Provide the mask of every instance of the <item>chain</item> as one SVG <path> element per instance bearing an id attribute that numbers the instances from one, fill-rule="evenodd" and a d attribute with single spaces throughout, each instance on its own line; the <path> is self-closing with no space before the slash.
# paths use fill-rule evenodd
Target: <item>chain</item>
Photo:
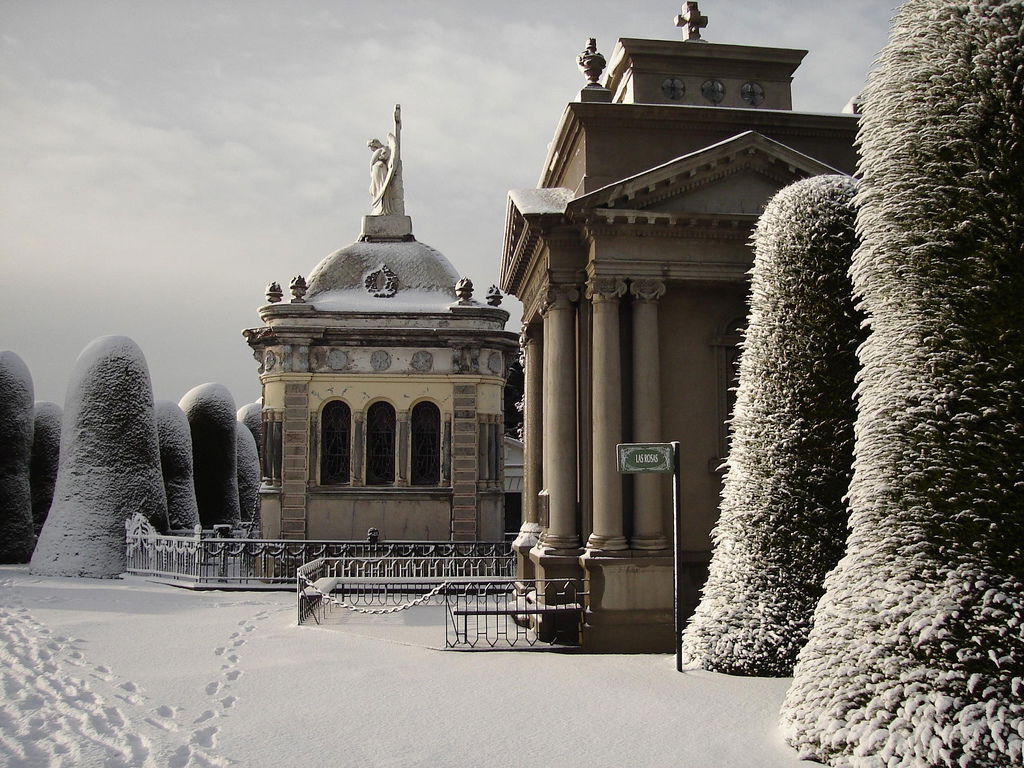
<path id="1" fill-rule="evenodd" d="M 301 576 L 308 586 L 333 605 L 361 614 L 382 615 L 403 611 L 418 606 L 439 593 L 450 584 L 445 582 L 438 585 L 429 592 L 405 604 L 382 609 L 372 609 L 356 606 L 339 601 L 331 594 L 323 593 L 306 575 Z"/>

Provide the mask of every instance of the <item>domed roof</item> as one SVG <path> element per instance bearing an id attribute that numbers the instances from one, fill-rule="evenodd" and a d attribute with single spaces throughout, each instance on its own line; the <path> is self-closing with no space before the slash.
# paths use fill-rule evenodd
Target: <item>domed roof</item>
<path id="1" fill-rule="evenodd" d="M 315 306 L 318 310 L 376 312 L 411 311 L 447 311 L 448 306 L 456 300 L 454 289 L 459 277 L 453 266 L 443 254 L 427 245 L 412 239 L 404 241 L 360 241 L 334 252 L 321 261 L 310 274 L 306 302 Z"/>

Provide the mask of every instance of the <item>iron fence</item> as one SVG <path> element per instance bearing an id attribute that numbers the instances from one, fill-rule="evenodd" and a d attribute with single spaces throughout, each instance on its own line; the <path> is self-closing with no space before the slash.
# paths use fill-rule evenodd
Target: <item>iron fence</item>
<path id="1" fill-rule="evenodd" d="M 136 516 L 127 522 L 127 571 L 132 574 L 153 577 L 193 586 L 223 589 L 291 586 L 303 564 L 323 558 L 338 576 L 383 579 L 441 579 L 453 576 L 475 576 L 486 577 L 509 576 L 514 573 L 514 555 L 504 542 L 394 542 L 282 540 L 210 537 L 207 532 L 197 531 L 190 536 L 167 536 L 158 534 L 142 516 Z"/>

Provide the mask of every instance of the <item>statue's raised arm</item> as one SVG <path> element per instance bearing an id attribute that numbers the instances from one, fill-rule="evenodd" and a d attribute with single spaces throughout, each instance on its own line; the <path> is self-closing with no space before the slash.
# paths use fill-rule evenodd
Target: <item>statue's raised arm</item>
<path id="1" fill-rule="evenodd" d="M 394 132 L 388 134 L 388 143 L 386 147 L 379 139 L 373 139 L 367 144 L 372 152 L 370 174 L 370 194 L 373 200 L 371 212 L 375 215 L 404 215 L 404 192 L 402 176 L 401 147 L 401 120 L 400 105 L 396 105 L 394 115 L 395 127 Z"/>

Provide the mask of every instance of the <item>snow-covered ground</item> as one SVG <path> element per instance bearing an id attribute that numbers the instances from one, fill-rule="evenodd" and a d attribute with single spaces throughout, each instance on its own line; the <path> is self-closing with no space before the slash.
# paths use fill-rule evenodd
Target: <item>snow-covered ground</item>
<path id="1" fill-rule="evenodd" d="M 699 671 L 676 674 L 671 655 L 590 655 L 526 651 L 500 652 L 444 652 L 443 608 L 423 607 L 385 617 L 347 615 L 333 627 L 297 627 L 292 592 L 192 592 L 131 577 L 115 580 L 30 577 L 25 567 L 0 566 L 0 764 L 14 768 L 45 766 L 169 766 L 303 766 L 669 766 L 767 768 L 804 765 L 782 741 L 775 723 L 788 680 L 728 677 Z"/>

